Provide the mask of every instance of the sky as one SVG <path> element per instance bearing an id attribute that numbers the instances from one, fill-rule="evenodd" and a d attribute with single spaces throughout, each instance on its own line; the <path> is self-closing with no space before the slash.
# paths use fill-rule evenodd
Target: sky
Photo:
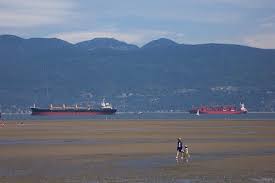
<path id="1" fill-rule="evenodd" d="M 246 45 L 261 48 L 275 48 L 275 0 L 107 0 L 19 0 L 0 0 L 0 34 L 10 34 L 19 36 L 24 38 L 39 37 L 51 38 L 56 37 L 74 43 L 92 39 L 98 37 L 108 37 L 116 39 L 141 46 L 153 40 L 160 38 L 166 38 L 171 39 L 179 43 L 192 44 L 215 43 L 222 43 Z"/>

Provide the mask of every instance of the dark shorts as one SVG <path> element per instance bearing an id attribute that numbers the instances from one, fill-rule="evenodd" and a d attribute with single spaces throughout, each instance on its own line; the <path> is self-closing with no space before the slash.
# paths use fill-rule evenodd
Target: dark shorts
<path id="1" fill-rule="evenodd" d="M 182 147 L 177 147 L 177 151 L 182 152 Z"/>

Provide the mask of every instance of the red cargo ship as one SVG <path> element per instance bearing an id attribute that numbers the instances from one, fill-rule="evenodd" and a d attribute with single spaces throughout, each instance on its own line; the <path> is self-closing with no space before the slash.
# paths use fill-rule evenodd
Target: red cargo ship
<path id="1" fill-rule="evenodd" d="M 234 106 L 217 106 L 213 107 L 205 106 L 197 108 L 194 108 L 189 111 L 189 113 L 194 114 L 200 115 L 201 114 L 245 114 L 249 111 L 244 107 L 244 104 L 239 104 L 241 105 L 240 108 L 238 108 Z"/>

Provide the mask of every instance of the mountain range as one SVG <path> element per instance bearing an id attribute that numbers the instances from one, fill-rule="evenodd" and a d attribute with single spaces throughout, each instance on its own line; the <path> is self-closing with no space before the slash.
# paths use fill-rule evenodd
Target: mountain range
<path id="1" fill-rule="evenodd" d="M 233 104 L 237 105 L 244 101 L 249 109 L 259 111 L 275 111 L 275 70 L 275 49 L 262 49 L 239 45 L 229 44 L 199 44 L 195 45 L 185 44 L 180 44 L 165 38 L 154 40 L 141 47 L 111 38 L 97 38 L 74 44 L 55 38 L 35 38 L 25 39 L 12 35 L 0 35 L 0 42 L 0 105 L 2 111 L 21 111 L 34 103 L 45 106 L 51 103 L 56 104 L 83 104 L 91 103 L 94 105 L 104 98 L 109 101 L 121 111 L 184 111 L 193 106 L 204 105 L 216 105 Z"/>

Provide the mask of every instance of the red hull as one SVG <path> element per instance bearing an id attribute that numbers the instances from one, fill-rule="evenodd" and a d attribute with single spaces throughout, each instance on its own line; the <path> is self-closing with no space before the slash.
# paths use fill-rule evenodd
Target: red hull
<path id="1" fill-rule="evenodd" d="M 247 109 L 242 106 L 242 108 L 238 109 L 236 107 L 228 106 L 223 107 L 223 106 L 221 107 L 206 107 L 194 108 L 189 111 L 192 114 L 222 114 L 226 115 L 235 114 L 245 114 L 247 113 Z"/>
<path id="2" fill-rule="evenodd" d="M 199 111 L 200 114 L 244 114 L 248 112 L 240 111 Z"/>

